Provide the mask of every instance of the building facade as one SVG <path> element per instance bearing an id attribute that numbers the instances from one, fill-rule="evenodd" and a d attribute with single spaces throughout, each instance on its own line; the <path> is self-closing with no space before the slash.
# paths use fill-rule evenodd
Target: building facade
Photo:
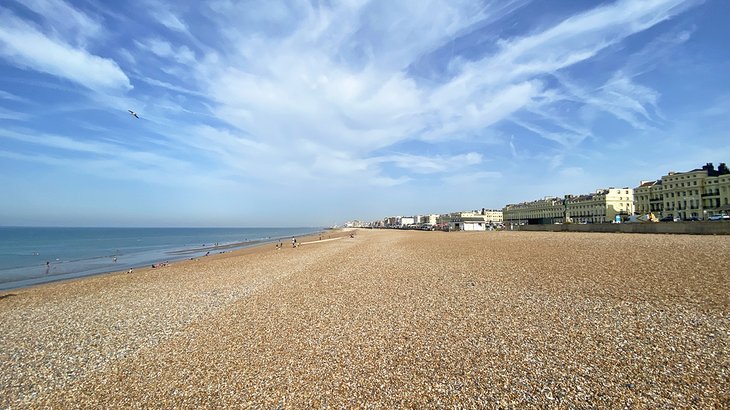
<path id="1" fill-rule="evenodd" d="M 565 197 L 565 215 L 566 221 L 577 223 L 599 223 L 614 222 L 619 216 L 619 221 L 633 214 L 634 212 L 634 190 L 630 188 L 618 188 L 600 189 L 591 194 L 575 196 L 569 195 Z"/>
<path id="2" fill-rule="evenodd" d="M 501 224 L 503 221 L 503 210 L 489 209 L 484 208 L 481 210 L 481 214 L 488 223 L 493 224 Z"/>
<path id="3" fill-rule="evenodd" d="M 562 223 L 565 219 L 565 207 L 564 200 L 556 197 L 546 197 L 539 200 L 506 205 L 502 210 L 504 222 L 514 225 L 525 224 L 545 224 Z"/>
<path id="4" fill-rule="evenodd" d="M 454 213 L 440 215 L 438 219 L 438 225 L 451 231 L 458 230 L 477 230 L 482 231 L 487 230 L 494 226 L 501 224 L 503 219 L 501 210 L 491 210 L 483 208 L 481 211 L 477 210 L 473 211 L 453 212 Z"/>
<path id="5" fill-rule="evenodd" d="M 634 189 L 635 205 L 635 212 L 642 215 L 651 214 L 658 216 L 662 215 L 664 204 L 662 190 L 662 180 L 657 180 L 655 181 L 641 181 L 640 186 Z"/>
<path id="6" fill-rule="evenodd" d="M 686 172 L 670 172 L 652 185 L 644 182 L 637 189 L 637 211 L 642 212 L 649 205 L 649 210 L 664 217 L 671 217 L 686 220 L 698 219 L 704 220 L 713 215 L 722 214 L 730 214 L 730 170 L 725 163 L 721 163 L 717 170 L 712 163 L 708 163 L 703 167 Z"/>

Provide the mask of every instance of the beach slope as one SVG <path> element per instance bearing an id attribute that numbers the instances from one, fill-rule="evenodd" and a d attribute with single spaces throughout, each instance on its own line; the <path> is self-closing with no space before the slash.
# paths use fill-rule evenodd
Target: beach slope
<path id="1" fill-rule="evenodd" d="M 532 232 L 486 232 L 462 233 L 361 230 L 332 241 L 306 240 L 300 248 L 265 246 L 136 272 L 112 274 L 0 293 L 0 356 L 4 369 L 0 376 L 0 407 L 171 408 L 430 407 L 675 407 L 730 407 L 730 259 L 717 250 L 729 249 L 730 237 Z"/>

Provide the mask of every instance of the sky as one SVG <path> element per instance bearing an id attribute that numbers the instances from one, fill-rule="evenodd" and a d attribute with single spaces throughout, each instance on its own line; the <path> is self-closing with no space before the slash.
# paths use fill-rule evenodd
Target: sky
<path id="1" fill-rule="evenodd" d="M 488 208 L 545 197 L 590 193 L 602 187 L 634 187 L 672 171 L 688 171 L 708 163 L 730 162 L 730 0 L 545 1 L 513 0 L 172 1 L 10 0 L 0 2 L 0 226 L 208 226 L 212 227 L 327 226 L 354 219 L 369 221 L 392 215 L 434 214 Z"/>

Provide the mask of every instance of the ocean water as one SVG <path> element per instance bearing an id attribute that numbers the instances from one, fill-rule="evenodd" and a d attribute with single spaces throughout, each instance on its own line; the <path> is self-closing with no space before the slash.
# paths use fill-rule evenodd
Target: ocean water
<path id="1" fill-rule="evenodd" d="M 58 280 L 129 269 L 161 262 L 188 259 L 227 251 L 266 242 L 319 232 L 322 228 L 54 228 L 32 227 L 0 227 L 0 291 Z"/>

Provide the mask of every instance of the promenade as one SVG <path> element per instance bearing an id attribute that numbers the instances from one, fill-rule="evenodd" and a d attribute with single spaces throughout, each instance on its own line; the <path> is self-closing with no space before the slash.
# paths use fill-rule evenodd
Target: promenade
<path id="1" fill-rule="evenodd" d="M 111 274 L 0 293 L 0 362 L 0 408 L 444 408 L 550 407 L 645 408 L 673 407 L 730 408 L 730 236 L 525 232 L 432 232 L 359 229 L 353 238 L 341 231 L 339 240 L 302 239 L 304 247 L 275 249 L 273 244 L 135 272 Z"/>

